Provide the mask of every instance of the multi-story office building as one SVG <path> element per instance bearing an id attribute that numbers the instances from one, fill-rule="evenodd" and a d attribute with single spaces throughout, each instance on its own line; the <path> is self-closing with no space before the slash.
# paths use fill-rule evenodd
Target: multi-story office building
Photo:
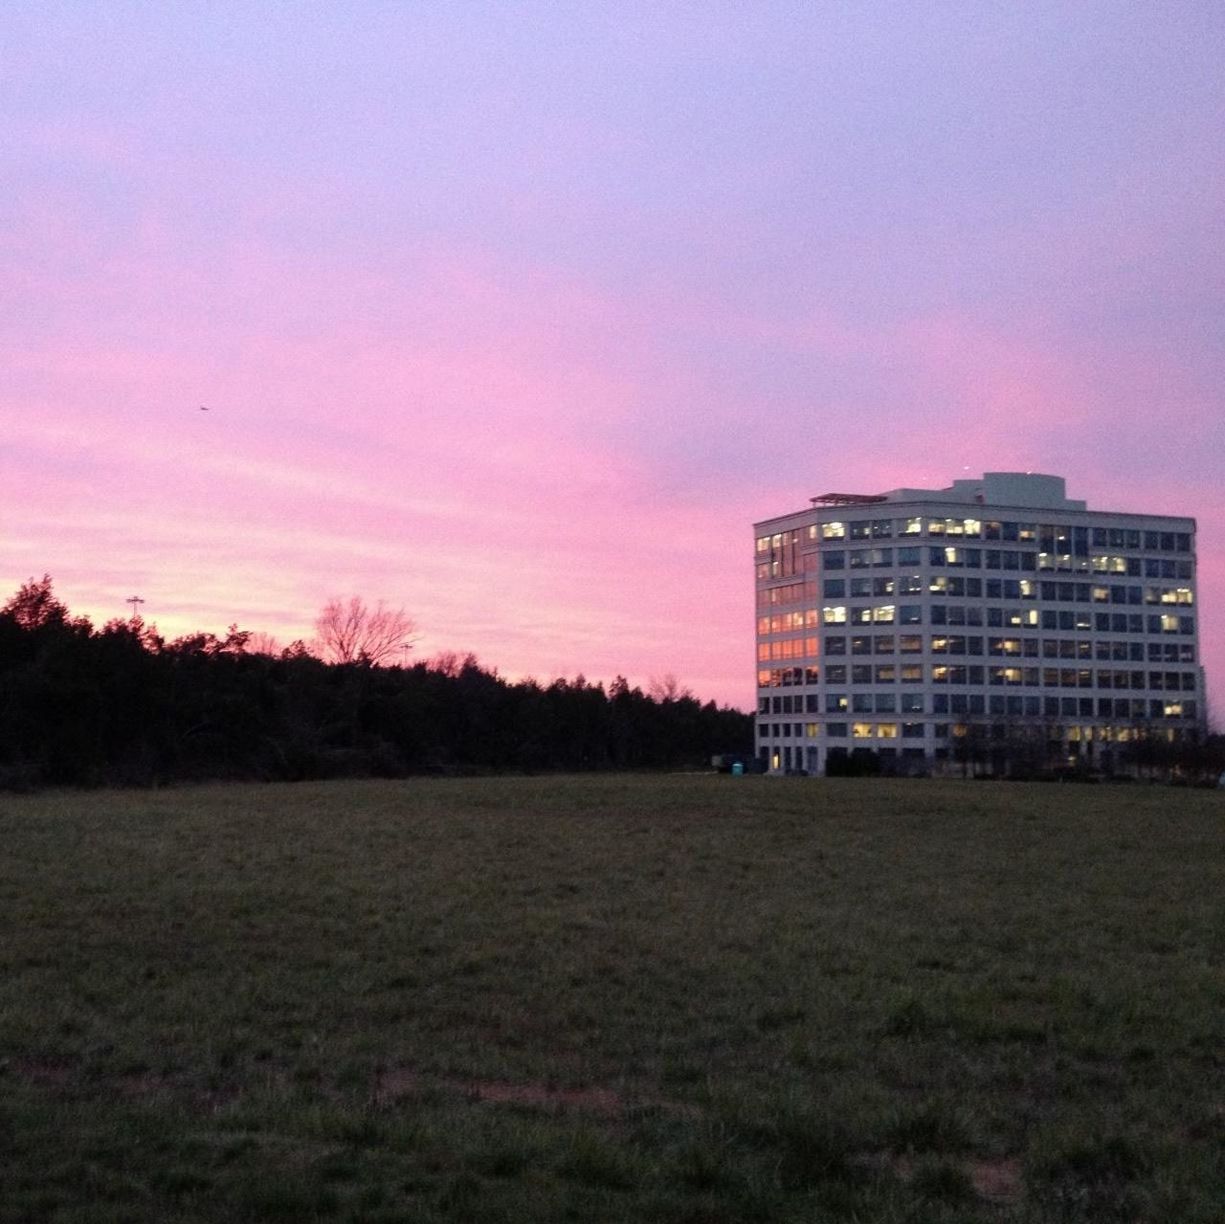
<path id="1" fill-rule="evenodd" d="M 869 751 L 903 772 L 957 767 L 969 754 L 986 761 L 1025 756 L 1112 767 L 1136 739 L 1175 739 L 1198 730 L 1205 707 L 1196 620 L 1195 521 L 1190 518 L 1094 511 L 1067 497 L 1062 477 L 1002 472 L 956 482 L 942 490 L 901 488 L 877 495 L 827 494 L 812 499 L 810 508 L 755 524 L 758 697 L 756 749 L 770 771 L 822 772 L 837 755 Z"/>

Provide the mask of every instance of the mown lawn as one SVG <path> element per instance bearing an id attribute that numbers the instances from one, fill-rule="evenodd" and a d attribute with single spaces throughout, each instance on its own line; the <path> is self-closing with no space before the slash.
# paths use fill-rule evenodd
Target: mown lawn
<path id="1" fill-rule="evenodd" d="M 746 778 L 600 777 L 315 784 L 0 798 L 0 1221 L 810 1221 L 1221 1221 L 1225 1201 L 1225 853 L 1225 795 L 1165 788 Z"/>

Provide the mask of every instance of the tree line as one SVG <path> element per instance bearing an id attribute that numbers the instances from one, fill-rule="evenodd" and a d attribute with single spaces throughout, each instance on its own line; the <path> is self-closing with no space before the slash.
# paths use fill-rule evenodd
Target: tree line
<path id="1" fill-rule="evenodd" d="M 382 644 L 377 657 L 352 639 L 358 603 L 333 601 L 320 618 L 322 642 L 328 615 L 348 634 L 322 658 L 300 641 L 283 650 L 253 649 L 253 634 L 231 626 L 224 636 L 200 632 L 167 641 L 139 617 L 111 620 L 100 628 L 68 611 L 47 577 L 25 583 L 0 611 L 0 785 L 13 789 L 50 785 L 146 785 L 205 779 L 288 780 L 465 772 L 516 772 L 707 767 L 713 754 L 752 751 L 752 716 L 699 700 L 669 680 L 646 693 L 619 677 L 606 688 L 583 678 L 510 682 L 469 655 L 387 666 L 391 650 L 406 651 L 413 625 L 400 613 L 368 609 Z"/>

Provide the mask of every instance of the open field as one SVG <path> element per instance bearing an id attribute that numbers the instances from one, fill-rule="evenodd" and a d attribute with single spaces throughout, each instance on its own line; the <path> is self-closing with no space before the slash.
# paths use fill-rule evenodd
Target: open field
<path id="1" fill-rule="evenodd" d="M 603 776 L 215 787 L 174 791 L 0 797 L 0 1221 L 800 1221 L 1220 1221 L 1225 1196 L 1224 796 L 1151 788 L 746 778 Z"/>

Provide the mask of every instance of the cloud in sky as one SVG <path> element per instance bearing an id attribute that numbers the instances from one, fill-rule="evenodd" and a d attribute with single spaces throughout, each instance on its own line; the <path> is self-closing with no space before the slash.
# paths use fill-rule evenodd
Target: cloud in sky
<path id="1" fill-rule="evenodd" d="M 355 592 L 406 606 L 422 624 L 421 650 L 469 649 L 510 674 L 676 675 L 700 693 L 748 706 L 753 692 L 750 525 L 833 487 L 874 491 L 1009 467 L 1058 472 L 1093 506 L 1200 517 L 1205 658 L 1222 675 L 1221 424 L 1225 85 L 1217 66 L 1225 15 L 1208 5 L 1160 13 L 1098 5 L 860 7 L 829 13 L 790 3 L 704 7 L 518 5 L 195 10 L 136 5 L 91 9 L 14 3 L 1 12 L 0 141 L 0 585 L 49 570 L 72 608 L 106 618 L 138 591 L 163 630 L 242 626 L 301 637 L 327 596 Z"/>

